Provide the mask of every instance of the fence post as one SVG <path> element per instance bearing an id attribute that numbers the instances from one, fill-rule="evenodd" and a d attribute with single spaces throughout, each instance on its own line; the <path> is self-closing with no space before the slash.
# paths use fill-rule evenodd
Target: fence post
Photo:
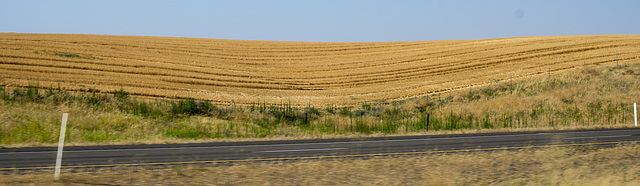
<path id="1" fill-rule="evenodd" d="M 634 103 L 634 121 L 636 128 L 638 125 L 637 118 L 637 114 L 636 103 Z"/>
<path id="2" fill-rule="evenodd" d="M 62 156 L 64 143 L 66 129 L 66 125 L 68 117 L 68 113 L 63 113 L 62 122 L 59 140 L 55 167 L 54 180 L 59 180 L 60 171 L 61 165 Z"/>
<path id="3" fill-rule="evenodd" d="M 426 130 L 428 133 L 429 127 L 429 125 L 430 113 L 427 114 L 426 123 Z"/>
<path id="4" fill-rule="evenodd" d="M 429 90 L 427 88 L 427 92 L 426 90 L 427 94 L 427 96 L 426 97 L 428 102 L 429 100 Z"/>

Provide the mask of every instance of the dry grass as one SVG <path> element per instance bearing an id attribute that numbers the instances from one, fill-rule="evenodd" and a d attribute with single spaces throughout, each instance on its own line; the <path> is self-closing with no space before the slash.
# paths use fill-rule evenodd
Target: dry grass
<path id="1" fill-rule="evenodd" d="M 154 37 L 47 34 L 27 34 L 1 33 L 0 38 L 0 83 L 16 87 L 23 87 L 35 82 L 44 87 L 60 84 L 64 89 L 77 90 L 91 87 L 103 92 L 110 92 L 121 88 L 136 95 L 147 97 L 171 97 L 204 99 L 226 104 L 236 103 L 249 104 L 263 101 L 269 104 L 291 103 L 297 105 L 357 104 L 381 100 L 399 100 L 431 93 L 441 93 L 474 85 L 488 84 L 497 79 L 518 78 L 576 67 L 585 64 L 613 63 L 617 57 L 621 63 L 637 60 L 640 47 L 640 35 L 559 36 L 529 37 L 471 40 L 359 43 L 276 42 Z"/>
<path id="2" fill-rule="evenodd" d="M 638 185 L 640 181 L 640 145 L 635 144 L 608 148 L 587 147 L 571 148 L 558 148 L 534 150 L 441 154 L 413 157 L 393 157 L 366 159 L 347 159 L 308 161 L 283 163 L 252 163 L 224 166 L 211 166 L 175 167 L 170 169 L 102 170 L 94 172 L 63 172 L 59 182 L 53 182 L 53 173 L 9 174 L 0 177 L 0 184 L 15 185 L 176 185 L 381 185 Z"/>
<path id="3" fill-rule="evenodd" d="M 587 128 L 600 127 L 612 124 L 626 124 L 633 123 L 633 103 L 640 101 L 640 84 L 637 83 L 640 76 L 640 60 L 632 64 L 587 66 L 564 71 L 550 76 L 536 76 L 523 81 L 511 81 L 505 80 L 490 84 L 485 87 L 477 87 L 476 91 L 480 89 L 494 93 L 490 96 L 474 92 L 475 98 L 469 101 L 470 94 L 453 94 L 454 101 L 436 109 L 435 113 L 447 113 L 452 111 L 456 113 L 463 113 L 479 117 L 485 117 L 491 121 L 512 117 L 513 120 L 509 127 L 526 128 L 583 127 Z M 406 105 L 415 107 L 420 104 L 419 99 L 418 101 Z M 518 116 L 523 116 L 524 119 L 518 120 Z"/>

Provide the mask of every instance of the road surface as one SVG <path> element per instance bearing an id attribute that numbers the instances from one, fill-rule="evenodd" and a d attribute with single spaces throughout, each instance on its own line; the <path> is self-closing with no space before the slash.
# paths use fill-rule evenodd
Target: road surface
<path id="1" fill-rule="evenodd" d="M 90 168 L 124 166 L 170 165 L 209 163 L 226 163 L 260 161 L 296 160 L 309 159 L 337 158 L 424 154 L 437 153 L 482 151 L 556 147 L 614 145 L 624 143 L 640 143 L 640 128 L 629 128 L 625 129 L 609 129 L 589 130 L 494 133 L 440 135 L 358 138 L 303 140 L 207 143 L 142 145 L 90 146 L 65 147 L 62 164 L 63 168 Z M 0 149 L 0 171 L 39 169 L 52 169 L 55 164 L 56 147 L 40 147 L 36 148 L 10 148 Z"/>

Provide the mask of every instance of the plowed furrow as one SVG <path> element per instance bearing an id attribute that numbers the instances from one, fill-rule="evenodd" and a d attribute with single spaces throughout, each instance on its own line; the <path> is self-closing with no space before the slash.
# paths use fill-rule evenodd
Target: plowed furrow
<path id="1" fill-rule="evenodd" d="M 433 93 L 439 93 L 472 86 L 487 84 L 495 79 L 520 78 L 592 64 L 615 63 L 616 57 L 622 64 L 640 60 L 640 35 L 562 36 L 525 37 L 476 40 L 397 42 L 355 43 L 289 42 L 250 41 L 185 38 L 52 34 L 25 34 L 1 33 L 0 38 L 0 84 L 15 87 L 24 87 L 35 83 L 44 87 L 57 83 L 69 90 L 80 90 L 84 87 L 92 87 L 103 92 L 110 92 L 122 88 L 134 95 L 159 98 L 187 98 L 207 99 L 219 103 L 251 103 L 259 98 L 275 104 L 289 98 L 295 104 L 352 104 L 383 99 L 401 99 Z M 91 57 L 87 58 L 55 55 L 55 51 Z"/>

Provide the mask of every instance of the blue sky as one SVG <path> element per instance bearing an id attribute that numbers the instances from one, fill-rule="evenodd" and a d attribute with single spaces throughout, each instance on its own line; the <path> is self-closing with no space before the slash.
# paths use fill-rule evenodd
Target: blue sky
<path id="1" fill-rule="evenodd" d="M 408 0 L 222 0 L 197 1 L 193 0 L 174 1 L 156 0 L 42 0 L 38 1 L 24 0 L 7 1 L 0 0 L 0 32 L 37 33 L 66 33 L 189 37 L 202 38 L 285 41 L 326 41 L 349 42 L 404 41 L 495 38 L 520 36 L 565 35 L 628 34 L 640 34 L 640 1 L 634 0 L 501 0 L 446 1 Z"/>

